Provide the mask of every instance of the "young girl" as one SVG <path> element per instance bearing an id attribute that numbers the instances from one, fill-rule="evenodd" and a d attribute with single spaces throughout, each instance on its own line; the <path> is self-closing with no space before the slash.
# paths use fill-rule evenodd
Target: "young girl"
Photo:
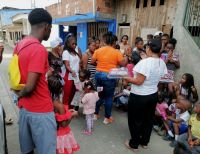
<path id="1" fill-rule="evenodd" d="M 94 87 L 91 81 L 86 81 L 88 82 L 85 82 L 84 86 L 84 90 L 85 94 L 83 98 L 82 99 L 83 108 L 83 112 L 86 116 L 86 124 L 87 128 L 86 129 L 83 133 L 86 135 L 91 135 L 92 133 L 93 125 L 94 115 L 96 104 L 96 103 L 99 99 L 98 93 L 96 92 Z"/>
<path id="2" fill-rule="evenodd" d="M 175 83 L 171 86 L 169 87 L 169 91 L 171 95 L 176 94 L 176 97 L 180 96 L 180 95 L 185 97 L 188 100 L 193 103 L 197 102 L 198 100 L 198 94 L 194 84 L 194 80 L 193 75 L 189 74 L 190 73 L 186 73 L 184 74 L 183 75 L 181 81 L 180 80 L 179 84 Z"/>
<path id="3" fill-rule="evenodd" d="M 90 74 L 89 70 L 81 70 L 79 73 L 79 78 L 75 78 L 77 79 L 74 81 L 76 89 L 76 92 L 73 99 L 71 103 L 71 104 L 74 108 L 76 112 L 77 111 L 79 110 L 79 104 L 81 103 L 81 99 L 82 99 L 84 93 L 83 89 L 84 87 L 84 83 L 87 81 L 89 81 L 90 75 Z"/>
<path id="4" fill-rule="evenodd" d="M 77 115 L 77 112 L 74 110 L 73 109 L 69 110 L 68 107 L 68 106 L 62 104 L 60 100 L 57 98 L 53 100 L 55 112 L 55 116 L 57 123 L 58 126 L 57 131 L 57 141 L 56 154 L 73 154 L 74 152 L 79 150 L 79 146 L 75 139 L 73 134 L 69 126 L 68 126 L 72 118 L 72 117 Z M 61 94 L 62 90 L 62 85 L 58 77 L 56 76 L 52 76 L 54 77 L 49 78 L 48 83 L 49 89 L 51 93 L 57 96 Z"/>

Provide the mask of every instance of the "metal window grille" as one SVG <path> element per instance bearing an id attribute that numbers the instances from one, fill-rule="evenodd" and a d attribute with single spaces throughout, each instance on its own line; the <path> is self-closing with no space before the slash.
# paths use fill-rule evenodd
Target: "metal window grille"
<path id="1" fill-rule="evenodd" d="M 184 26 L 198 46 L 200 49 L 200 1 L 198 0 L 188 0 L 188 2 L 186 10 L 184 22 Z"/>

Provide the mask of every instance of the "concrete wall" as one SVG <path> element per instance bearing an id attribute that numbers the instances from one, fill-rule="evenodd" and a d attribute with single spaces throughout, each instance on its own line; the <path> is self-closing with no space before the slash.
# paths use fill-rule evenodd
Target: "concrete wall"
<path id="1" fill-rule="evenodd" d="M 177 0 L 177 4 L 176 17 L 174 23 L 174 36 L 178 41 L 176 49 L 177 52 L 179 52 L 180 56 L 181 67 L 180 68 L 176 73 L 176 78 L 177 80 L 181 78 L 182 74 L 186 73 L 190 73 L 193 74 L 196 86 L 197 87 L 199 96 L 200 96 L 200 68 L 199 70 L 200 64 L 200 50 L 193 40 L 192 38 L 183 26 L 184 17 L 185 15 L 185 11 L 187 3 L 188 0 Z"/>

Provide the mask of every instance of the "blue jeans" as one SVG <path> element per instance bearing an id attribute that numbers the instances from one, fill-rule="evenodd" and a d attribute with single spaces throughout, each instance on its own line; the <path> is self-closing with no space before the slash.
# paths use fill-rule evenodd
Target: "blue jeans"
<path id="1" fill-rule="evenodd" d="M 114 93 L 116 85 L 116 79 L 110 79 L 107 77 L 107 73 L 103 72 L 96 72 L 95 77 L 96 83 L 96 87 L 103 87 L 103 91 L 101 92 L 100 93 L 100 100 L 97 102 L 96 107 L 95 114 L 98 114 L 99 112 L 100 107 L 102 104 L 103 102 L 105 105 L 105 116 L 106 118 L 110 118 L 112 109 L 112 105 Z"/>

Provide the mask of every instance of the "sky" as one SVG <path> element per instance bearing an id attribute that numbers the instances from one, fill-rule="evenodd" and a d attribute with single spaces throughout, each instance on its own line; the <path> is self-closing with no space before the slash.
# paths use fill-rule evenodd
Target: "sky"
<path id="1" fill-rule="evenodd" d="M 5 6 L 18 8 L 25 9 L 30 9 L 31 7 L 31 0 L 0 0 L 0 8 L 1 8 Z M 54 3 L 56 3 L 59 1 L 57 0 L 35 0 L 36 6 L 37 7 L 43 7 L 43 8 Z"/>

